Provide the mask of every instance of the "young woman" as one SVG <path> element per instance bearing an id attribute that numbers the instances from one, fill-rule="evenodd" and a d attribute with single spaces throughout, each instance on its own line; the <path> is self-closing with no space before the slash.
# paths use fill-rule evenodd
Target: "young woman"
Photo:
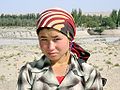
<path id="1" fill-rule="evenodd" d="M 28 63 L 24 66 L 21 69 L 20 74 L 18 80 L 18 90 L 103 90 L 102 80 L 99 72 L 96 70 L 91 66 L 86 63 L 85 63 L 89 56 L 89 53 L 87 52 L 83 49 L 77 44 L 73 41 L 76 33 L 75 25 L 73 17 L 66 11 L 59 8 L 50 8 L 41 13 L 37 23 L 37 33 L 39 41 L 40 48 L 44 55 L 40 58 L 40 60 Z"/>

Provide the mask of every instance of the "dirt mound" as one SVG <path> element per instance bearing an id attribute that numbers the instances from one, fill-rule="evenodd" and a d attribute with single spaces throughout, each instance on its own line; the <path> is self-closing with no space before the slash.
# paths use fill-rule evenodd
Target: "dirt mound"
<path id="1" fill-rule="evenodd" d="M 120 30 L 119 29 L 116 29 L 112 30 L 105 30 L 100 34 L 107 35 L 119 35 L 120 37 Z"/>

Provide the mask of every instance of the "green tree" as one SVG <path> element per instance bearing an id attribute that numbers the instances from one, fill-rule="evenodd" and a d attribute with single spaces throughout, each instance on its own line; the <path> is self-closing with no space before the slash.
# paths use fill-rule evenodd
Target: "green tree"
<path id="1" fill-rule="evenodd" d="M 92 28 L 99 27 L 98 23 L 95 21 L 89 21 L 86 23 L 87 27 Z"/>
<path id="2" fill-rule="evenodd" d="M 95 32 L 97 32 L 100 36 L 101 34 L 104 30 L 104 28 L 102 27 L 98 28 L 100 27 L 96 27 L 94 31 Z"/>
<path id="3" fill-rule="evenodd" d="M 117 25 L 117 18 L 118 18 L 117 14 L 117 10 L 113 10 L 110 16 L 113 22 Z"/>
<path id="4" fill-rule="evenodd" d="M 120 25 L 120 8 L 118 12 L 117 23 L 117 27 L 119 27 Z"/>
<path id="5" fill-rule="evenodd" d="M 81 19 L 82 13 L 81 9 L 79 9 L 78 14 L 78 18 L 77 23 L 78 21 L 78 26 L 81 26 Z"/>
<path id="6" fill-rule="evenodd" d="M 116 28 L 116 25 L 113 21 L 111 17 L 104 17 L 101 24 L 101 27 L 105 27 L 107 30 L 108 28 L 112 29 Z"/>
<path id="7" fill-rule="evenodd" d="M 73 9 L 71 13 L 71 14 L 73 17 L 75 21 L 76 24 L 77 22 L 77 10 L 75 9 Z"/>
<path id="8" fill-rule="evenodd" d="M 71 13 L 75 21 L 76 26 L 81 26 L 81 18 L 82 12 L 80 8 L 78 11 L 75 9 L 73 9 Z"/>

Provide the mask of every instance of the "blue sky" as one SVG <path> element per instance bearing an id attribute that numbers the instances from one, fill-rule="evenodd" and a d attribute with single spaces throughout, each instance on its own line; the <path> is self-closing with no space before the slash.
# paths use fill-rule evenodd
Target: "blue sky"
<path id="1" fill-rule="evenodd" d="M 114 9 L 118 10 L 119 8 L 120 10 L 120 0 L 1 0 L 0 3 L 0 13 L 38 13 L 42 11 L 44 9 L 52 7 L 58 7 L 63 8 L 69 11 L 70 12 L 73 10 L 71 9 L 76 9 L 80 8 L 83 12 L 92 12 L 107 11 L 112 11 Z"/>

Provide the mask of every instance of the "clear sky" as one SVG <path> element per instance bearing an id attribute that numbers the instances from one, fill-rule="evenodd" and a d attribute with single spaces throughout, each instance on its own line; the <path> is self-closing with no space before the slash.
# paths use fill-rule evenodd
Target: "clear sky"
<path id="1" fill-rule="evenodd" d="M 22 13 L 38 13 L 42 11 L 44 9 L 51 7 L 58 7 L 68 10 L 70 13 L 72 10 L 73 9 L 79 9 L 79 7 L 82 11 L 83 12 L 93 12 L 108 11 L 112 11 L 114 9 L 118 10 L 119 8 L 120 10 L 120 0 L 0 0 L 0 13 L 19 13 L 17 14 Z"/>

